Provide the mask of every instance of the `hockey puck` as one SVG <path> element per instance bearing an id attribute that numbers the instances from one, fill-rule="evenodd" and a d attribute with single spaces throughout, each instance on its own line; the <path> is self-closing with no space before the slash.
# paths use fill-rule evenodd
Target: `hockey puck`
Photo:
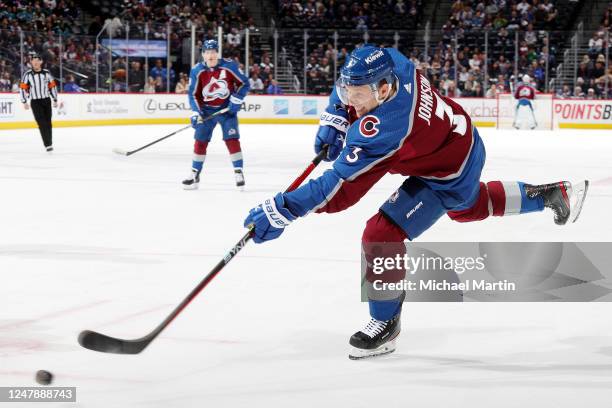
<path id="1" fill-rule="evenodd" d="M 52 373 L 49 372 L 45 370 L 38 370 L 36 374 L 36 382 L 39 384 L 44 385 L 48 385 L 52 383 L 53 377 Z"/>

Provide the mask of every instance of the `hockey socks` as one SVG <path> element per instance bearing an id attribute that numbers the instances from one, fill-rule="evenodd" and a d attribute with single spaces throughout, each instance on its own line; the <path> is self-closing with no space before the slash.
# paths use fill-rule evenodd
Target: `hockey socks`
<path id="1" fill-rule="evenodd" d="M 492 210 L 492 215 L 497 216 L 502 216 L 529 213 L 530 212 L 543 211 L 544 207 L 544 202 L 541 196 L 530 197 L 526 194 L 525 183 L 516 181 L 510 182 L 493 181 L 487 183 L 487 189 Z"/>
<path id="2" fill-rule="evenodd" d="M 230 139 L 225 141 L 228 150 L 230 155 L 230 159 L 234 168 L 237 169 L 243 169 L 243 157 L 242 153 L 239 139 Z"/>
<path id="3" fill-rule="evenodd" d="M 197 172 L 201 172 L 206 156 L 208 142 L 204 142 L 196 140 L 194 144 L 194 151 L 192 163 L 192 169 Z"/>

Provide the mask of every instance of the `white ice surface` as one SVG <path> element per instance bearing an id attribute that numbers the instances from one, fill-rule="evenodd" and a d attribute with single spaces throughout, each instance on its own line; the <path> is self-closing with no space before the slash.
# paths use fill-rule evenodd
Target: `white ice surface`
<path id="1" fill-rule="evenodd" d="M 77 386 L 79 407 L 447 407 L 544 407 L 609 406 L 612 399 L 612 306 L 607 303 L 520 303 L 405 304 L 402 332 L 396 352 L 382 359 L 354 362 L 347 358 L 349 336 L 368 321 L 367 305 L 359 302 L 359 243 L 364 223 L 401 182 L 400 176 L 386 176 L 359 204 L 338 215 L 311 215 L 293 224 L 279 240 L 262 245 L 249 244 L 146 351 L 136 356 L 106 355 L 83 349 L 75 341 L 80 330 L 91 329 L 122 338 L 140 337 L 158 324 L 244 233 L 242 222 L 249 208 L 286 187 L 311 159 L 315 126 L 250 125 L 241 127 L 247 189 L 242 193 L 236 190 L 229 158 L 218 133 L 210 146 L 199 191 L 182 191 L 180 181 L 189 174 L 192 139 L 188 131 L 128 158 L 111 153 L 112 147 L 135 148 L 174 130 L 177 126 L 149 126 L 55 129 L 55 154 L 46 155 L 36 130 L 2 131 L 0 140 L 0 386 L 31 386 L 37 369 L 52 370 L 58 386 Z M 565 227 L 554 225 L 551 212 L 461 225 L 445 217 L 419 238 L 424 241 L 610 241 L 612 197 L 611 131 L 502 132 L 481 128 L 488 152 L 483 180 L 520 180 L 537 183 L 588 178 L 593 182 L 579 222 Z"/>

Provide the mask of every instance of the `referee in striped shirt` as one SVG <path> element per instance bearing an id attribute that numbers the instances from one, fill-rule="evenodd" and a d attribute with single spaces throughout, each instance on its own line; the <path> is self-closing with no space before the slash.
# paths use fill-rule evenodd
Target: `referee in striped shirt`
<path id="1" fill-rule="evenodd" d="M 53 107 L 57 107 L 57 85 L 51 74 L 48 70 L 42 68 L 42 58 L 36 53 L 31 53 L 30 56 L 31 69 L 25 72 L 21 80 L 20 87 L 20 91 L 21 101 L 25 109 L 29 109 L 27 101 L 29 96 L 30 102 L 34 116 L 39 128 L 45 148 L 49 152 L 53 152 L 52 139 L 52 116 L 51 99 L 53 99 Z"/>

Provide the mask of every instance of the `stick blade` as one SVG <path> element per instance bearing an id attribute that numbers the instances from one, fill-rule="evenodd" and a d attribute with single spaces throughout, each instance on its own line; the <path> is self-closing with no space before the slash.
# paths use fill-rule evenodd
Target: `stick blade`
<path id="1" fill-rule="evenodd" d="M 127 156 L 129 156 L 129 152 L 122 149 L 117 148 L 113 148 L 112 151 L 117 154 Z"/>
<path id="2" fill-rule="evenodd" d="M 83 347 L 95 351 L 107 353 L 122 354 L 137 354 L 143 351 L 150 342 L 146 337 L 144 338 L 133 340 L 124 340 L 111 337 L 103 334 L 88 330 L 85 330 L 80 333 L 78 337 L 78 342 Z"/>

